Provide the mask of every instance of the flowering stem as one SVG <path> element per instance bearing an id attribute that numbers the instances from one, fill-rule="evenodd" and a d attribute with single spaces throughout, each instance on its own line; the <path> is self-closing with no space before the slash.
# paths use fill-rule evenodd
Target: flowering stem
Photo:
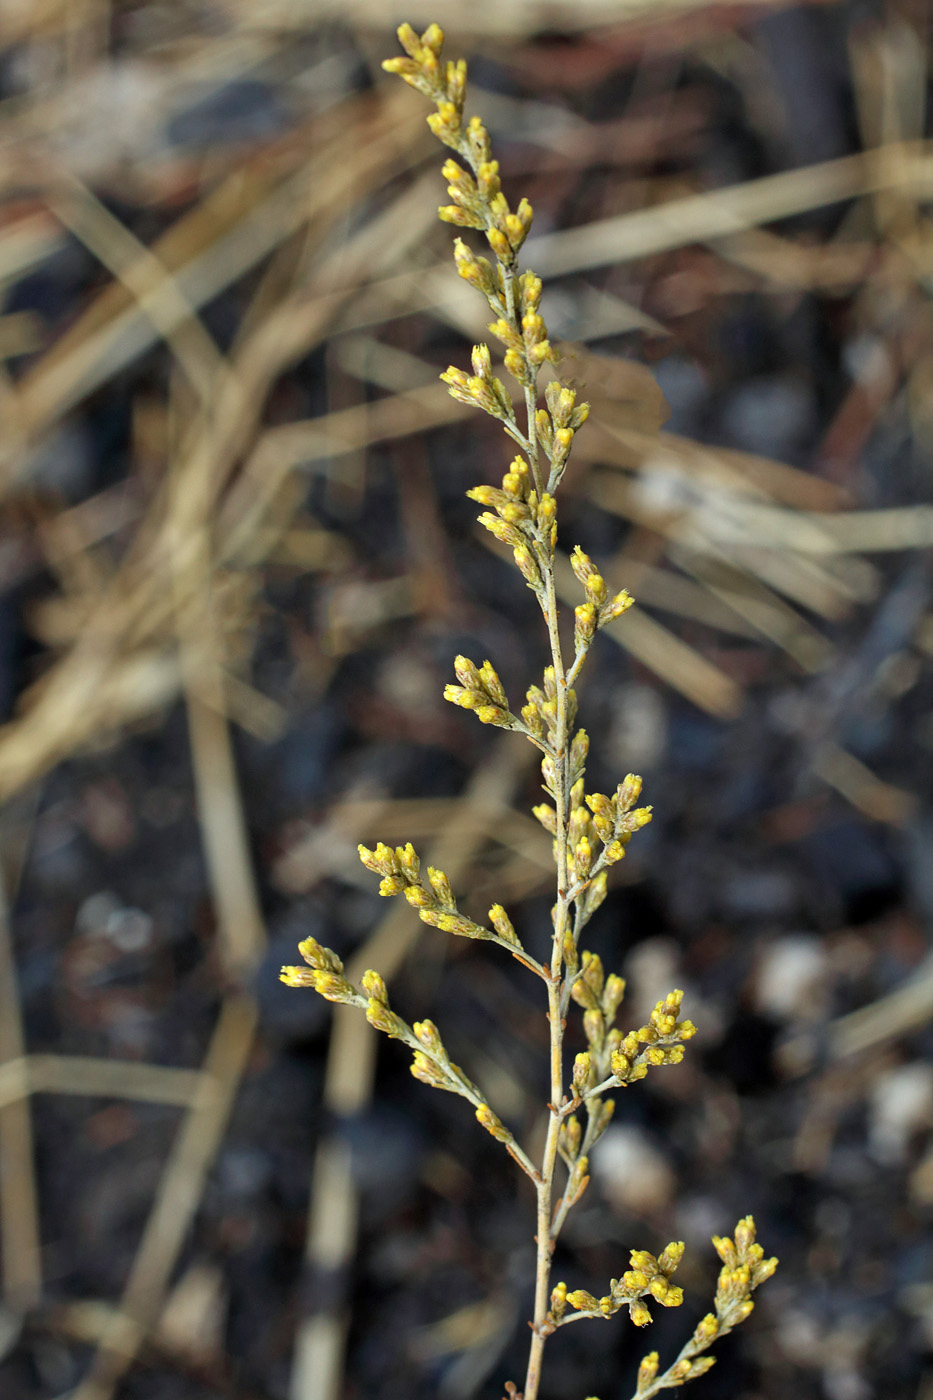
<path id="1" fill-rule="evenodd" d="M 567 681 L 559 633 L 559 620 L 552 555 L 548 549 L 548 564 L 541 569 L 544 588 L 542 607 L 546 620 L 556 687 L 555 786 L 557 889 L 548 998 L 551 1080 L 548 1127 L 537 1192 L 537 1251 L 535 1301 L 531 1343 L 523 1400 L 537 1400 L 544 1346 L 548 1334 L 547 1319 L 550 1295 L 550 1275 L 554 1241 L 551 1225 L 553 1186 L 564 1097 L 562 1052 L 564 1024 L 561 990 L 564 942 L 569 916 L 569 853 L 570 743 Z M 534 441 L 534 390 L 528 390 L 529 439 Z"/>
<path id="2" fill-rule="evenodd" d="M 544 1346 L 548 1333 L 546 1326 L 550 1294 L 550 1276 L 553 1247 L 551 1236 L 551 1207 L 561 1115 L 557 1106 L 562 1096 L 562 1033 L 559 1002 L 559 984 L 549 983 L 549 1018 L 551 1030 L 552 1101 L 550 1105 L 548 1129 L 537 1188 L 536 1281 L 533 1326 L 524 1393 L 525 1400 L 536 1400 L 540 1383 Z"/>
<path id="3" fill-rule="evenodd" d="M 535 415 L 537 407 L 536 390 L 534 384 L 524 384 L 524 398 L 528 422 L 528 433 L 527 442 L 523 444 L 528 458 L 535 489 L 540 497 L 544 488 L 544 484 L 540 472 Z M 521 318 L 517 311 L 516 296 L 517 275 L 514 267 L 503 268 L 506 299 L 506 317 L 520 335 L 521 329 Z"/>
<path id="4" fill-rule="evenodd" d="M 614 974 L 605 979 L 598 955 L 578 950 L 581 931 L 606 895 L 606 871 L 623 856 L 632 834 L 652 819 L 650 807 L 635 809 L 642 778 L 630 773 L 612 796 L 584 791 L 583 772 L 588 743 L 584 729 L 571 734 L 577 705 L 573 688 L 598 629 L 622 616 L 633 601 L 624 589 L 612 598 L 594 562 L 576 545 L 569 560 L 585 596 L 574 612 L 574 646 L 568 666 L 561 648 L 555 572 L 556 496 L 577 430 L 586 422 L 590 407 L 556 379 L 543 391 L 546 408 L 537 406 L 538 371 L 559 359 L 539 310 L 542 280 L 529 270 L 519 274 L 516 260 L 533 221 L 527 198 L 510 210 L 485 126 L 478 117 L 464 118 L 466 63 L 440 61 L 444 34 L 436 23 L 419 36 L 408 24 L 397 31 L 405 54 L 383 64 L 434 102 L 429 128 L 462 162 L 448 159 L 442 168 L 452 202 L 437 211 L 447 224 L 483 232 L 496 260 L 494 265 L 457 238 L 454 256 L 460 275 L 483 294 L 495 318 L 488 330 L 504 347 L 503 368 L 522 387 L 528 434 L 518 426 L 512 395 L 495 373 L 488 345 L 473 346 L 471 374 L 451 365 L 441 376 L 454 398 L 493 416 L 524 455 L 511 461 L 500 488 L 484 483 L 467 493 L 486 508 L 479 522 L 512 550 L 516 565 L 541 604 L 552 656 L 541 687 L 531 686 L 519 720 L 492 663 L 455 658 L 456 685 L 445 686 L 445 699 L 475 711 L 480 721 L 520 732 L 542 751 L 545 788 L 553 803 L 533 810 L 554 839 L 557 885 L 550 959 L 540 962 L 525 952 L 505 910 L 496 903 L 488 913 L 494 933 L 460 914 L 446 874 L 428 866 L 425 881 L 413 846 L 360 848 L 362 862 L 381 877 L 380 894 L 403 894 L 425 922 L 446 932 L 496 941 L 547 985 L 551 1091 L 541 1167 L 535 1166 L 471 1080 L 451 1063 L 433 1021 L 407 1025 L 391 1010 L 380 974 L 367 970 L 358 991 L 346 980 L 338 956 L 309 938 L 300 946 L 309 970 L 285 967 L 282 977 L 292 985 L 313 985 L 324 997 L 362 1007 L 371 1025 L 404 1042 L 414 1051 L 413 1074 L 429 1085 L 458 1093 L 473 1105 L 479 1123 L 506 1148 L 534 1183 L 537 1198 L 536 1277 L 531 1340 L 523 1400 L 538 1400 L 545 1341 L 559 1326 L 587 1317 L 609 1317 L 627 1304 L 638 1327 L 652 1320 L 643 1299 L 649 1295 L 666 1308 L 680 1304 L 683 1290 L 668 1283 L 684 1249 L 672 1242 L 657 1259 L 645 1251 L 632 1251 L 632 1267 L 601 1300 L 583 1290 L 551 1289 L 552 1252 L 567 1216 L 587 1185 L 587 1154 L 608 1125 L 613 1105 L 601 1101 L 602 1092 L 643 1078 L 649 1067 L 678 1062 L 695 1027 L 677 1019 L 683 992 L 673 991 L 652 1011 L 649 1024 L 625 1035 L 613 1025 L 625 982 Z M 724 1265 L 714 1306 L 672 1366 L 658 1377 L 656 1352 L 643 1359 L 639 1373 L 638 1400 L 706 1372 L 713 1359 L 692 1360 L 752 1309 L 750 1294 L 776 1267 L 754 1242 L 754 1222 L 748 1216 L 736 1228 L 736 1241 L 713 1239 Z M 583 1023 L 590 1049 L 577 1056 L 566 1092 L 563 1059 L 564 1017 L 572 997 L 584 1010 Z M 570 1169 L 567 1188 L 554 1206 L 554 1175 L 560 1155 Z M 584 1103 L 588 1114 L 585 1131 L 573 1115 Z"/>

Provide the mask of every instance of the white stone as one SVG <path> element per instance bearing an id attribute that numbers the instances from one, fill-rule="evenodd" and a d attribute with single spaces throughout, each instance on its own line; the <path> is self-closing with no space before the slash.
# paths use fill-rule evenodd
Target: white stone
<path id="1" fill-rule="evenodd" d="M 775 940 L 763 952 L 754 981 L 754 994 L 756 1009 L 780 1021 L 816 1020 L 825 1014 L 828 972 L 826 951 L 821 940 L 806 934 L 790 934 Z"/>

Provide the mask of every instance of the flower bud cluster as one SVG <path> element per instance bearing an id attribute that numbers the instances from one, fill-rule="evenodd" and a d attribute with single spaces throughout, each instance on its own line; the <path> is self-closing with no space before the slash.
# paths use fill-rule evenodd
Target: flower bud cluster
<path id="1" fill-rule="evenodd" d="M 577 1204 L 582 1197 L 590 1181 L 588 1172 L 589 1163 L 587 1155 L 578 1155 L 571 1167 L 563 1196 L 558 1205 L 558 1209 L 568 1210 Z"/>
<path id="2" fill-rule="evenodd" d="M 530 732 L 540 739 L 546 739 L 552 750 L 558 742 L 558 684 L 553 666 L 548 666 L 543 672 L 543 688 L 533 685 L 526 692 L 526 703 L 520 712 Z M 565 704 L 568 728 L 572 727 L 577 712 L 577 699 L 575 691 L 567 687 Z M 588 745 L 585 731 L 580 730 L 578 737 L 577 761 L 584 762 Z M 547 827 L 556 834 L 556 820 L 552 814 L 553 824 Z M 548 784 L 548 773 L 545 777 L 548 790 L 552 790 L 553 784 Z M 539 817 L 547 826 L 549 821 Z M 580 745 L 584 746 L 581 756 Z"/>
<path id="3" fill-rule="evenodd" d="M 568 461 L 576 431 L 587 421 L 590 409 L 587 403 L 577 404 L 576 392 L 553 379 L 545 389 L 546 409 L 539 409 L 535 415 L 535 427 L 538 439 L 550 459 L 552 466 L 551 480 L 552 488 L 560 480 Z"/>
<path id="4" fill-rule="evenodd" d="M 575 546 L 569 559 L 575 574 L 584 587 L 586 601 L 575 608 L 575 646 L 577 654 L 584 653 L 590 646 L 598 630 L 627 611 L 634 603 L 632 596 L 625 589 L 610 599 L 605 581 L 590 558 L 579 546 Z"/>
<path id="5" fill-rule="evenodd" d="M 597 793 L 586 796 L 585 801 L 593 815 L 594 827 L 604 848 L 602 860 L 606 864 L 614 864 L 624 856 L 626 846 L 634 833 L 652 821 L 652 807 L 633 808 L 642 790 L 642 779 L 634 774 L 629 774 L 611 797 Z"/>
<path id="6" fill-rule="evenodd" d="M 571 743 L 569 769 L 572 785 L 570 792 L 568 829 L 568 875 L 574 889 L 578 915 L 573 936 L 568 933 L 564 948 L 564 956 L 569 969 L 576 971 L 577 957 L 574 940 L 606 898 L 607 890 L 606 866 L 620 857 L 624 845 L 630 838 L 630 833 L 623 833 L 618 844 L 597 854 L 600 839 L 597 826 L 587 806 L 592 800 L 584 795 L 583 771 L 588 750 L 588 737 L 585 730 L 579 729 Z M 539 804 L 532 809 L 534 815 L 555 838 L 555 859 L 556 853 L 557 818 L 555 808 L 548 804 Z M 556 802 L 554 765 L 548 757 L 541 763 L 545 788 Z M 521 712 L 527 720 L 526 710 Z"/>
<path id="7" fill-rule="evenodd" d="M 382 65 L 385 71 L 398 75 L 409 84 L 432 98 L 443 86 L 446 96 L 462 111 L 465 94 L 465 64 L 463 70 L 463 81 L 459 89 L 459 100 L 447 90 L 450 74 L 441 68 L 440 59 L 444 36 L 440 25 L 432 24 L 419 36 L 410 24 L 402 24 L 397 31 L 398 39 L 407 54 L 406 58 L 398 57 L 385 60 Z M 448 69 L 459 66 L 448 64 Z"/>
<path id="8" fill-rule="evenodd" d="M 498 675 L 488 659 L 479 668 L 466 657 L 459 655 L 454 659 L 454 668 L 459 684 L 448 684 L 444 690 L 444 699 L 465 709 L 473 710 L 482 723 L 511 729 L 519 722 L 509 709 L 507 697 Z"/>
<path id="9" fill-rule="evenodd" d="M 553 1323 L 558 1324 L 563 1317 L 567 1309 L 568 1291 L 566 1283 L 562 1281 L 554 1286 L 550 1295 L 549 1318 Z"/>
<path id="10" fill-rule="evenodd" d="M 433 133 L 446 145 L 465 154 L 468 150 L 479 162 L 489 158 L 489 143 L 471 130 L 471 123 L 464 129 L 462 121 L 466 90 L 467 66 L 464 60 L 442 63 L 441 57 L 444 35 L 440 25 L 432 24 L 420 35 L 408 24 L 401 24 L 396 33 L 407 56 L 383 60 L 383 70 L 401 76 L 404 81 L 424 94 L 437 106 L 437 112 L 428 116 L 428 124 Z"/>
<path id="11" fill-rule="evenodd" d="M 484 343 L 473 347 L 472 362 L 473 373 L 469 374 L 452 365 L 440 375 L 441 380 L 448 385 L 448 392 L 457 400 L 472 407 L 478 407 L 491 416 L 510 425 L 515 422 L 510 395 L 502 383 L 493 373 L 488 348 Z"/>
<path id="12" fill-rule="evenodd" d="M 527 584 L 540 596 L 543 589 L 543 574 L 551 567 L 556 543 L 556 503 L 549 493 L 539 495 L 532 485 L 527 464 L 520 458 L 515 458 L 504 475 L 501 489 L 486 485 L 476 487 L 467 492 L 468 497 L 489 508 L 478 517 L 479 522 L 499 540 L 512 548 L 515 561 Z"/>
<path id="13" fill-rule="evenodd" d="M 521 948 L 521 944 L 510 918 L 501 904 L 496 903 L 492 905 L 488 912 L 488 918 L 500 940 L 516 948 Z"/>
<path id="14" fill-rule="evenodd" d="M 464 129 L 461 124 L 462 112 L 452 113 L 450 101 L 435 98 L 438 110 L 428 118 L 428 123 L 435 135 L 467 160 L 473 171 L 472 177 L 453 161 L 448 161 L 443 170 L 452 204 L 439 207 L 438 214 L 442 221 L 484 231 L 490 247 L 503 267 L 511 267 L 529 232 L 533 221 L 533 209 L 527 198 L 522 198 L 516 210 L 512 211 L 501 188 L 498 162 L 492 159 L 488 134 L 480 118 L 473 116 Z"/>
<path id="15" fill-rule="evenodd" d="M 584 950 L 581 955 L 581 970 L 572 987 L 571 994 L 575 1002 L 583 1008 L 585 1017 L 589 1016 L 592 1033 L 587 1035 L 592 1049 L 602 1049 L 609 1031 L 613 1026 L 626 989 L 626 980 L 614 973 L 605 978 L 602 962 L 598 954 Z"/>
<path id="16" fill-rule="evenodd" d="M 706 1373 L 715 1363 L 715 1357 L 705 1356 L 693 1361 L 686 1357 L 681 1358 L 665 1372 L 660 1384 L 656 1383 L 658 1367 L 658 1352 L 651 1352 L 641 1360 L 638 1373 L 636 1396 L 651 1394 L 662 1388 L 675 1388 Z"/>
<path id="17" fill-rule="evenodd" d="M 435 1087 L 458 1093 L 474 1100 L 481 1098 L 480 1092 L 456 1065 L 450 1063 L 436 1026 L 431 1021 L 417 1022 L 411 1027 L 391 1009 L 384 979 L 374 970 L 364 971 L 358 991 L 343 975 L 343 963 L 333 951 L 308 938 L 298 945 L 308 967 L 282 967 L 281 980 L 291 986 L 310 986 L 328 1000 L 351 1004 L 363 1009 L 370 1024 L 391 1037 L 402 1040 L 416 1050 L 411 1070 L 415 1077 Z M 393 864 L 399 869 L 417 870 L 417 859 L 411 847 L 401 849 L 393 863 L 388 857 L 389 848 L 382 847 L 382 855 L 369 853 L 384 872 Z M 397 877 L 386 874 L 383 881 Z"/>
<path id="18" fill-rule="evenodd" d="M 485 258 L 475 253 L 458 237 L 454 243 L 454 256 L 456 269 L 461 278 L 482 292 L 493 311 L 497 314 L 504 314 L 505 309 L 504 296 L 504 282 L 499 266 L 495 267 Z"/>
<path id="19" fill-rule="evenodd" d="M 613 1024 L 625 992 L 625 979 L 612 973 L 606 978 L 600 957 L 584 949 L 580 955 L 580 970 L 571 985 L 571 996 L 584 1011 L 583 1024 L 589 1048 L 576 1056 L 572 1076 L 572 1087 L 576 1098 L 586 1097 L 588 1120 L 586 1146 L 590 1151 L 608 1127 L 614 1112 L 614 1102 L 592 1091 L 611 1077 L 611 1056 L 622 1042 L 622 1034 Z M 557 1151 L 571 1168 L 581 1150 L 581 1130 L 576 1116 L 572 1115 L 561 1125 Z M 602 879 L 604 896 L 605 875 Z"/>
<path id="20" fill-rule="evenodd" d="M 310 937 L 299 943 L 299 950 L 307 966 L 282 966 L 279 979 L 290 987 L 310 987 L 330 1001 L 365 1006 L 365 1000 L 343 975 L 343 963 L 335 953 Z"/>
<path id="21" fill-rule="evenodd" d="M 439 1031 L 432 1020 L 415 1021 L 410 1031 L 422 1048 L 415 1050 L 410 1071 L 415 1078 L 427 1085 L 470 1098 L 482 1097 L 480 1092 L 459 1067 L 451 1062 L 444 1046 Z M 404 1037 L 410 1045 L 412 1038 Z"/>
<path id="22" fill-rule="evenodd" d="M 514 215 L 510 212 L 500 184 L 498 162 L 489 158 L 488 137 L 481 122 L 475 117 L 467 127 L 467 156 L 474 168 L 475 177 L 452 159 L 447 159 L 441 172 L 448 183 L 448 192 L 454 204 L 439 211 L 443 221 L 484 231 L 494 226 L 504 234 L 511 252 L 518 251 L 531 225 L 533 214 L 530 203 L 523 197 Z"/>
<path id="23" fill-rule="evenodd" d="M 439 208 L 440 219 L 456 225 L 484 230 L 492 250 L 505 266 L 510 266 L 526 238 L 532 222 L 533 210 L 525 198 L 513 213 L 500 187 L 498 162 L 492 160 L 488 133 L 478 117 L 473 117 L 464 126 L 463 117 L 467 72 L 465 61 L 441 63 L 444 34 L 439 25 L 433 24 L 419 36 L 410 25 L 404 24 L 396 31 L 407 56 L 385 60 L 382 68 L 401 77 L 428 97 L 438 109 L 426 119 L 434 135 L 469 162 L 474 175 L 470 176 L 451 160 L 443 168 L 452 204 Z"/>
<path id="24" fill-rule="evenodd" d="M 576 1055 L 573 1073 L 573 1087 L 577 1098 L 586 1098 L 588 1103 L 600 1102 L 596 1087 L 615 1088 L 636 1082 L 647 1076 L 648 1068 L 680 1063 L 684 1055 L 684 1042 L 695 1036 L 696 1028 L 690 1020 L 677 1020 L 683 993 L 676 989 L 654 1007 L 647 1025 L 625 1035 L 612 1024 L 626 987 L 623 978 L 612 976 L 602 982 L 602 965 L 597 955 L 584 951 L 582 955 L 582 970 L 572 984 L 571 995 L 584 1008 L 583 1025 L 589 1049 Z"/>
<path id="25" fill-rule="evenodd" d="M 558 355 L 550 343 L 545 323 L 537 308 L 540 297 L 541 280 L 532 273 L 522 274 L 520 293 L 523 306 L 519 322 L 502 315 L 487 328 L 505 346 L 504 365 L 510 375 L 525 388 L 534 388 L 537 380 L 537 372 L 545 361 L 557 363 Z"/>
<path id="26" fill-rule="evenodd" d="M 434 867 L 427 867 L 427 883 L 422 879 L 420 861 L 411 843 L 394 848 L 380 842 L 373 851 L 361 844 L 358 848 L 361 861 L 367 868 L 382 877 L 378 892 L 385 897 L 401 893 L 424 922 L 445 932 L 470 938 L 495 941 L 521 950 L 521 944 L 504 910 L 500 905 L 494 905 L 490 912 L 493 930 L 488 929 L 460 914 L 448 878 L 444 872 Z"/>
<path id="27" fill-rule="evenodd" d="M 596 860 L 599 843 L 591 815 L 585 804 L 583 777 L 578 777 L 571 788 L 568 833 L 569 855 L 568 866 L 571 883 L 585 885 L 591 878 Z M 579 769 L 583 769 L 588 748 L 588 738 L 584 730 L 580 730 L 574 740 L 575 745 L 580 737 L 585 741 L 580 747 L 580 756 Z"/>
<path id="28" fill-rule="evenodd" d="M 659 1356 L 656 1350 L 642 1358 L 637 1375 L 637 1393 L 641 1394 L 652 1384 L 657 1375 L 659 1363 Z"/>
<path id="29" fill-rule="evenodd" d="M 641 789 L 641 779 L 630 774 L 611 798 L 598 794 L 584 795 L 583 776 L 589 743 L 586 730 L 580 729 L 571 743 L 569 770 L 572 785 L 570 795 L 568 833 L 568 868 L 572 886 L 581 886 L 578 933 L 606 897 L 606 867 L 620 860 L 632 835 L 651 820 L 651 808 L 631 809 Z M 528 693 L 529 705 L 523 708 L 522 716 L 531 729 L 536 712 L 545 731 L 550 713 L 548 697 L 534 687 Z M 557 835 L 556 811 L 549 804 L 539 804 L 532 809 L 534 815 L 553 836 Z M 545 788 L 556 801 L 554 762 L 547 756 L 541 764 Z M 599 844 L 604 848 L 597 856 Z"/>
<path id="30" fill-rule="evenodd" d="M 592 1147 L 610 1123 L 614 1105 L 612 1100 L 604 1100 L 597 1094 L 589 1093 L 611 1076 L 610 1057 L 622 1042 L 622 1033 L 614 1027 L 615 1018 L 625 992 L 626 980 L 614 974 L 606 978 L 600 956 L 584 949 L 580 956 L 580 970 L 571 987 L 571 996 L 583 1010 L 583 1025 L 589 1048 L 576 1056 L 572 1081 L 575 1095 L 581 1098 L 586 1096 L 589 1119 L 588 1144 Z"/>
<path id="31" fill-rule="evenodd" d="M 391 1010 L 385 983 L 380 973 L 368 969 L 362 976 L 361 987 L 366 996 L 366 1019 L 375 1028 L 381 1030 L 392 1038 L 406 1040 L 410 1034 L 407 1024 Z"/>
<path id="32" fill-rule="evenodd" d="M 657 1003 L 650 1016 L 648 1024 L 619 1038 L 611 1050 L 609 1058 L 610 1070 L 620 1085 L 630 1084 L 645 1077 L 648 1068 L 680 1063 L 684 1056 L 684 1042 L 696 1035 L 696 1028 L 690 1019 L 681 1021 L 678 1017 L 683 997 L 682 990 L 673 990 L 664 1000 Z"/>
<path id="33" fill-rule="evenodd" d="M 577 1311 L 596 1317 L 608 1318 L 624 1307 L 628 1307 L 631 1319 L 637 1327 L 647 1325 L 651 1320 L 651 1314 L 644 1299 L 650 1297 L 663 1307 L 677 1307 L 683 1302 L 683 1290 L 669 1281 L 685 1252 L 683 1242 L 672 1242 L 657 1259 L 648 1251 L 632 1251 L 630 1255 L 630 1268 L 620 1279 L 611 1279 L 609 1293 L 598 1300 L 584 1289 L 559 1295 L 559 1299 Z M 554 1317 L 555 1323 L 561 1319 Z"/>
<path id="34" fill-rule="evenodd" d="M 778 1263 L 776 1258 L 765 1259 L 763 1249 L 757 1242 L 753 1216 L 747 1216 L 737 1223 L 734 1240 L 727 1237 L 713 1237 L 713 1244 L 723 1264 L 718 1279 L 714 1304 L 720 1331 L 730 1328 L 750 1314 L 754 1306 L 750 1294 L 761 1284 L 773 1275 Z"/>
<path id="35" fill-rule="evenodd" d="M 755 1243 L 755 1226 L 752 1216 L 747 1216 L 736 1225 L 735 1239 L 713 1237 L 713 1243 L 724 1265 L 719 1276 L 714 1306 L 716 1311 L 704 1316 L 672 1365 L 659 1376 L 658 1353 L 653 1351 L 644 1357 L 639 1368 L 636 1396 L 648 1399 L 662 1389 L 677 1387 L 706 1373 L 715 1363 L 715 1357 L 705 1354 L 716 1339 L 725 1335 L 748 1316 L 754 1309 L 751 1292 L 774 1273 L 778 1262 L 775 1258 L 765 1259 L 763 1248 Z M 663 1267 L 667 1254 L 674 1246 L 669 1246 L 658 1262 Z"/>
<path id="36" fill-rule="evenodd" d="M 366 970 L 361 979 L 359 992 L 343 975 L 343 964 L 333 951 L 309 937 L 298 946 L 308 967 L 283 967 L 280 979 L 290 986 L 310 986 L 329 1000 L 351 1004 L 363 1009 L 370 1024 L 391 1037 L 404 1041 L 415 1052 L 411 1072 L 415 1077 L 431 1086 L 459 1094 L 475 1104 L 483 1101 L 481 1091 L 448 1056 L 436 1025 L 430 1019 L 409 1025 L 391 1009 L 385 981 L 375 970 Z M 365 864 L 383 874 L 383 885 L 402 878 L 402 871 L 409 879 L 418 875 L 418 859 L 411 845 L 394 851 L 380 844 L 374 852 L 366 852 Z M 435 871 L 442 893 L 446 877 Z"/>

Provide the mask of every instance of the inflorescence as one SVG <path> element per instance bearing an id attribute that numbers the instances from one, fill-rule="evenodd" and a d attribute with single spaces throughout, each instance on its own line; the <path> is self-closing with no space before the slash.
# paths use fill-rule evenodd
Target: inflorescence
<path id="1" fill-rule="evenodd" d="M 358 847 L 362 863 L 380 878 L 380 895 L 402 895 L 424 922 L 446 933 L 497 943 L 546 983 L 551 1044 L 548 1134 L 540 1163 L 532 1160 L 474 1082 L 450 1059 L 434 1021 L 405 1022 L 390 1006 L 386 984 L 376 971 L 365 971 L 358 988 L 348 980 L 338 955 L 309 937 L 299 946 L 306 965 L 282 968 L 283 982 L 362 1009 L 371 1025 L 410 1047 L 415 1078 L 468 1099 L 480 1124 L 504 1146 L 534 1184 L 537 1200 L 537 1258 L 535 1311 L 524 1392 L 507 1382 L 509 1400 L 537 1400 L 545 1340 L 561 1327 L 578 1320 L 608 1318 L 624 1308 L 639 1328 L 651 1322 L 650 1301 L 665 1308 L 680 1305 L 683 1290 L 671 1280 L 684 1252 L 683 1242 L 671 1242 L 657 1257 L 644 1250 L 631 1251 L 630 1266 L 602 1297 L 550 1282 L 552 1254 L 565 1218 L 587 1189 L 589 1155 L 610 1122 L 615 1104 L 609 1092 L 635 1084 L 652 1069 L 678 1064 L 697 1028 L 680 1014 L 683 993 L 675 989 L 656 1005 L 645 1025 L 625 1033 L 614 1025 L 626 989 L 623 977 L 605 974 L 599 956 L 579 946 L 583 930 L 606 896 L 608 870 L 625 856 L 628 842 L 653 817 L 650 806 L 638 806 L 643 780 L 630 773 L 611 795 L 585 791 L 589 736 L 576 724 L 577 700 L 574 685 L 599 630 L 623 616 L 634 601 L 626 591 L 611 594 L 595 563 L 576 545 L 569 560 L 584 595 L 574 612 L 573 647 L 566 654 L 560 634 L 555 581 L 558 490 L 578 432 L 590 413 L 572 389 L 551 378 L 539 403 L 538 373 L 559 361 L 540 310 L 542 279 L 518 268 L 518 257 L 533 222 L 533 209 L 524 197 L 512 211 L 501 186 L 487 131 L 479 117 L 464 118 L 467 64 L 441 60 L 443 33 L 434 23 L 420 36 L 407 24 L 397 31 L 405 54 L 382 65 L 427 96 L 436 109 L 426 119 L 434 135 L 456 155 L 442 166 L 451 202 L 438 210 L 443 221 L 484 234 L 493 262 L 456 238 L 453 254 L 458 274 L 484 296 L 492 314 L 489 333 L 502 347 L 503 371 L 520 387 L 518 397 L 498 377 L 488 345 L 474 346 L 470 373 L 451 365 L 441 376 L 453 397 L 496 418 L 518 449 L 499 486 L 479 485 L 467 494 L 483 508 L 478 522 L 511 549 L 516 566 L 538 601 L 548 634 L 552 662 L 515 712 L 493 664 L 458 656 L 443 697 L 488 724 L 517 732 L 539 748 L 545 801 L 532 811 L 552 837 L 557 883 L 549 957 L 540 961 L 524 948 L 503 905 L 493 904 L 483 925 L 461 913 L 446 873 L 421 863 L 413 845 Z M 753 1311 L 752 1292 L 775 1271 L 777 1259 L 765 1259 L 750 1215 L 737 1224 L 733 1238 L 713 1238 L 722 1263 L 714 1303 L 674 1362 L 662 1372 L 657 1352 L 647 1354 L 638 1369 L 636 1398 L 642 1400 L 701 1375 L 714 1363 L 707 1349 Z M 565 1079 L 562 1037 L 571 1000 L 580 1008 L 587 1045 Z M 557 1159 L 567 1168 L 563 1192 L 554 1199 Z M 514 398 L 525 399 L 523 420 L 515 413 Z"/>

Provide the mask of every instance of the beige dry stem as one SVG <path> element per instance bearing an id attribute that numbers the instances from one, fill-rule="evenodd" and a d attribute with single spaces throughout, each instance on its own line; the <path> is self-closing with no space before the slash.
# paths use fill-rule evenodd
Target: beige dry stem
<path id="1" fill-rule="evenodd" d="M 503 1146 L 532 1181 L 537 1201 L 535 1304 L 524 1392 L 506 1383 L 511 1400 L 537 1400 L 546 1340 L 560 1327 L 586 1319 L 607 1319 L 625 1307 L 636 1327 L 651 1322 L 649 1300 L 665 1308 L 680 1305 L 683 1291 L 671 1281 L 685 1247 L 673 1241 L 657 1257 L 644 1250 L 631 1251 L 629 1267 L 602 1297 L 551 1282 L 552 1255 L 566 1216 L 587 1190 L 589 1155 L 611 1120 L 615 1103 L 606 1093 L 642 1080 L 650 1068 L 679 1063 L 696 1027 L 680 1015 L 683 992 L 674 990 L 658 1003 L 645 1025 L 624 1034 L 614 1023 L 626 989 L 623 977 L 605 973 L 598 956 L 580 947 L 581 933 L 606 896 L 608 869 L 624 858 L 630 838 L 651 819 L 651 807 L 638 806 L 642 778 L 630 773 L 611 795 L 585 791 L 589 739 L 577 725 L 575 684 L 598 631 L 627 612 L 634 601 L 625 590 L 612 594 L 595 563 L 576 545 L 569 560 L 583 595 L 574 610 L 573 651 L 565 651 L 560 635 L 555 564 L 558 490 L 576 438 L 590 411 L 573 390 L 552 377 L 539 401 L 538 373 L 559 361 L 540 310 L 542 279 L 517 265 L 534 213 L 525 198 L 512 210 L 502 190 L 486 129 L 478 117 L 465 118 L 466 63 L 441 60 L 443 32 L 433 24 L 421 36 L 406 24 L 397 31 L 406 55 L 383 63 L 435 104 L 427 124 L 454 155 L 443 166 L 451 202 L 438 210 L 442 220 L 484 234 L 493 261 L 455 240 L 457 272 L 485 298 L 492 314 L 489 335 L 502 346 L 503 371 L 520 386 L 518 397 L 498 377 L 488 345 L 473 347 L 470 373 L 453 366 L 440 376 L 454 398 L 495 418 L 518 449 L 498 486 L 480 485 L 467 494 L 484 508 L 479 522 L 512 551 L 516 566 L 539 603 L 549 639 L 551 663 L 514 709 L 493 665 L 458 656 L 444 697 L 488 724 L 521 734 L 539 749 L 546 801 L 532 810 L 552 836 L 557 888 L 549 957 L 541 962 L 522 946 L 506 910 L 497 902 L 482 925 L 461 913 L 445 872 L 422 866 L 413 845 L 359 847 L 363 864 L 379 877 L 382 896 L 402 895 L 423 921 L 445 933 L 497 943 L 545 983 L 550 1034 L 550 1079 L 547 1134 L 541 1161 L 534 1162 L 473 1081 L 450 1059 L 437 1026 L 429 1019 L 409 1025 L 391 1009 L 384 981 L 375 970 L 364 973 L 359 989 L 347 980 L 338 955 L 309 938 L 299 946 L 306 966 L 282 968 L 283 981 L 360 1008 L 374 1027 L 407 1044 L 413 1053 L 412 1073 L 425 1084 L 463 1096 L 473 1106 L 477 1120 Z M 714 1363 L 708 1347 L 752 1312 L 752 1293 L 777 1267 L 755 1242 L 754 1222 L 748 1216 L 737 1225 L 734 1239 L 713 1240 L 723 1264 L 713 1308 L 670 1366 L 661 1372 L 656 1351 L 646 1356 L 639 1367 L 636 1395 L 641 1400 L 702 1374 Z M 576 1056 L 568 1078 L 562 1048 L 570 1001 L 579 1006 L 588 1049 Z M 558 1159 L 567 1170 L 562 1192 L 556 1195 Z M 515 413 L 514 398 L 525 405 L 521 418 Z"/>

